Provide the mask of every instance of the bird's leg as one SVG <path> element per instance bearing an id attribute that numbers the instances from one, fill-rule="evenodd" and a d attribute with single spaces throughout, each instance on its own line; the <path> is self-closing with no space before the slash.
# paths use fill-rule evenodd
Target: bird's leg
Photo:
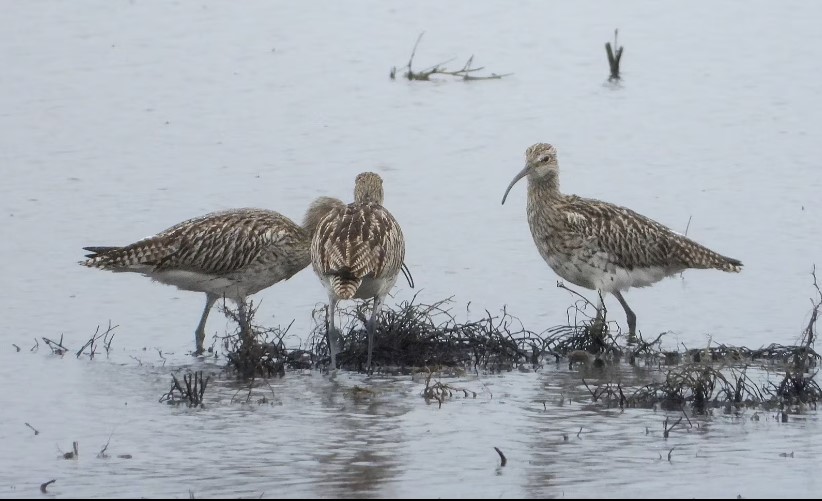
<path id="1" fill-rule="evenodd" d="M 333 375 L 336 368 L 337 338 L 337 333 L 335 323 L 335 316 L 337 300 L 334 296 L 329 296 L 329 305 L 327 311 L 327 322 L 328 326 L 327 335 L 327 340 L 331 359 L 331 363 L 329 373 Z"/>
<path id="2" fill-rule="evenodd" d="M 371 373 L 371 363 L 372 359 L 373 343 L 378 317 L 383 301 L 382 297 L 376 296 L 374 298 L 374 304 L 372 314 L 367 326 L 368 336 L 368 352 L 366 368 L 367 373 Z"/>
<path id="3" fill-rule="evenodd" d="M 238 318 L 240 325 L 240 337 L 243 345 L 247 347 L 251 346 L 252 339 L 246 300 L 246 298 L 242 297 L 237 299 L 238 307 Z"/>
<path id="4" fill-rule="evenodd" d="M 614 291 L 614 294 L 624 309 L 626 313 L 629 330 L 628 342 L 631 343 L 636 342 L 636 316 L 635 314 L 628 305 L 620 291 Z"/>
<path id="5" fill-rule="evenodd" d="M 602 337 L 605 327 L 605 317 L 606 311 L 604 303 L 604 295 L 601 291 L 597 291 L 598 296 L 598 300 L 595 317 L 591 327 L 591 335 L 598 337 Z"/>
<path id="6" fill-rule="evenodd" d="M 218 296 L 211 294 L 207 294 L 207 298 L 204 310 L 202 314 L 201 319 L 195 331 L 195 338 L 196 348 L 195 355 L 201 355 L 204 351 L 205 330 L 207 319 L 211 309 L 218 298 Z"/>

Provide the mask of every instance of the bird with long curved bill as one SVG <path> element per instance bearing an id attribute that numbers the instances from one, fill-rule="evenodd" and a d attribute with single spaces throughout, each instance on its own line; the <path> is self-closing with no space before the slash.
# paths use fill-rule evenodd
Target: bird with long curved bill
<path id="1" fill-rule="evenodd" d="M 502 199 L 503 205 L 513 186 L 524 177 L 528 179 L 527 218 L 533 239 L 540 254 L 557 275 L 573 284 L 598 291 L 600 295 L 596 318 L 601 321 L 605 295 L 609 293 L 615 296 L 625 311 L 631 340 L 636 336 L 636 316 L 626 302 L 622 293 L 633 287 L 645 287 L 690 268 L 713 269 L 729 272 L 739 272 L 743 265 L 739 260 L 722 255 L 669 228 L 630 209 L 598 200 L 563 194 L 560 190 L 557 151 L 551 144 L 537 143 L 526 149 L 526 165 L 511 181 Z"/>

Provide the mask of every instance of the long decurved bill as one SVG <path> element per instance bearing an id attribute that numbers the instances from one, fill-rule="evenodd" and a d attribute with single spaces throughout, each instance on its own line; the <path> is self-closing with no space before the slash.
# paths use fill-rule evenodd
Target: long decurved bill
<path id="1" fill-rule="evenodd" d="M 527 175 L 528 171 L 528 166 L 527 166 L 515 176 L 507 188 L 504 195 L 502 199 L 502 204 L 504 204 L 506 200 L 508 194 L 513 186 L 521 179 Z"/>

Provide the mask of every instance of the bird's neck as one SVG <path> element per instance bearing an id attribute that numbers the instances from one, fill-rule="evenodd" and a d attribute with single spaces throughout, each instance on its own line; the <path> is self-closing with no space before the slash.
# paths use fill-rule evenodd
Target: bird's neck
<path id="1" fill-rule="evenodd" d="M 383 190 L 381 186 L 369 186 L 365 185 L 361 186 L 359 185 L 355 187 L 355 203 L 375 203 L 381 205 L 383 204 L 384 196 Z"/>
<path id="2" fill-rule="evenodd" d="M 529 177 L 528 182 L 528 206 L 546 206 L 545 200 L 555 199 L 561 197 L 558 175 L 555 173 L 550 173 L 540 177 Z"/>

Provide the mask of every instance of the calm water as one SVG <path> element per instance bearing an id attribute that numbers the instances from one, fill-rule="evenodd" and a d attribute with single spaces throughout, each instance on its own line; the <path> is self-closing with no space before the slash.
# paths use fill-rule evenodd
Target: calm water
<path id="1" fill-rule="evenodd" d="M 82 246 L 126 244 L 189 217 L 225 207 L 270 207 L 298 220 L 315 195 L 350 199 L 354 175 L 376 169 L 386 180 L 386 204 L 401 223 L 408 241 L 407 258 L 425 303 L 454 295 L 458 311 L 470 300 L 473 314 L 504 307 L 534 331 L 562 323 L 571 298 L 536 252 L 526 224 L 524 182 L 500 205 L 502 193 L 534 141 L 552 142 L 559 150 L 563 190 L 627 205 L 662 222 L 690 236 L 746 264 L 741 275 L 697 270 L 626 295 L 646 336 L 669 330 L 668 345 L 795 343 L 808 319 L 812 264 L 821 264 L 819 151 L 822 54 L 818 26 L 822 5 L 806 2 L 728 2 L 685 5 L 528 2 L 272 2 L 6 1 L 0 20 L 0 218 L 0 261 L 5 289 L 0 367 L 5 403 L 0 409 L 0 496 L 40 496 L 39 483 L 57 478 L 50 491 L 59 496 L 260 496 L 552 496 L 815 496 L 822 433 L 816 412 L 780 424 L 769 415 L 709 416 L 663 440 L 663 412 L 592 408 L 577 373 L 554 369 L 459 381 L 480 393 L 476 399 L 456 399 L 439 409 L 418 397 L 423 384 L 412 380 L 291 374 L 258 391 L 266 404 L 240 404 L 229 381 L 213 382 L 206 410 L 189 410 L 157 404 L 175 369 L 206 364 L 186 357 L 204 298 L 132 276 L 110 274 L 78 267 Z M 299 338 L 311 329 L 311 310 L 326 298 L 319 281 L 308 271 L 257 295 L 261 323 L 288 325 Z M 414 64 L 418 69 L 455 57 L 454 69 L 470 56 L 489 71 L 515 73 L 504 80 L 466 83 L 447 79 L 426 83 L 389 80 L 389 69 L 406 62 L 415 38 L 426 30 Z M 119 325 L 111 359 L 79 360 L 27 352 L 36 336 L 63 337 L 75 349 L 108 320 Z M 603 46 L 617 26 L 625 49 L 622 86 L 610 86 Z M 111 434 L 111 454 L 132 454 L 132 459 L 94 458 Z M 75 439 L 81 444 L 79 461 L 56 459 Z M 231 327 L 216 310 L 207 327 L 211 335 Z M 362 401 L 348 390 L 357 383 L 377 393 Z M 506 452 L 510 463 L 501 469 L 493 445 Z M 417 292 L 399 285 L 394 303 Z"/>

